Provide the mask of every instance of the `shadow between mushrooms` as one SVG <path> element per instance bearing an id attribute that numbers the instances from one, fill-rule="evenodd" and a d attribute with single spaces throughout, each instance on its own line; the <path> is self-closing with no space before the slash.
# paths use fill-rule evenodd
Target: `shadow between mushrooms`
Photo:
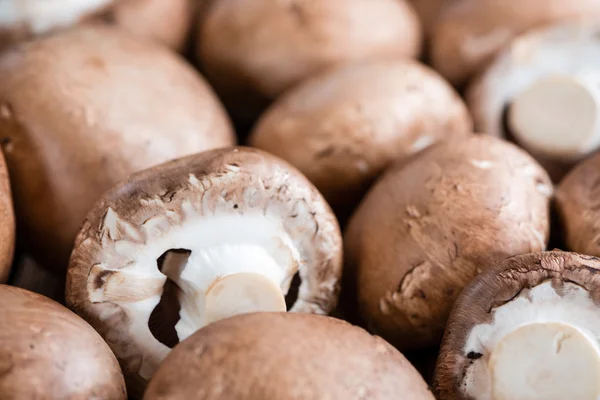
<path id="1" fill-rule="evenodd" d="M 237 314 L 255 311 L 286 311 L 285 298 L 297 273 L 300 279 L 297 297 L 288 310 L 295 312 L 326 314 L 336 306 L 342 262 L 341 237 L 336 219 L 322 196 L 300 173 L 284 162 L 259 150 L 239 147 L 215 150 L 176 160 L 133 175 L 107 193 L 90 212 L 77 238 L 68 271 L 67 304 L 94 326 L 110 345 L 122 365 L 130 391 L 139 396 L 145 385 L 170 349 L 157 338 L 161 333 L 153 332 L 149 326 L 151 315 L 161 300 L 167 279 L 173 283 L 179 310 L 178 319 L 167 311 L 162 318 L 176 324 L 169 328 L 179 342 L 211 322 Z M 175 250 L 163 257 L 160 270 L 157 260 L 170 250 Z"/>

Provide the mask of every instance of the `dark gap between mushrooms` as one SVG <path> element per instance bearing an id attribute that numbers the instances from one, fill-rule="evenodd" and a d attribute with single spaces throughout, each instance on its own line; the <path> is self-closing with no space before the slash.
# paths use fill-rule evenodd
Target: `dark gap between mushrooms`
<path id="1" fill-rule="evenodd" d="M 285 297 L 286 306 L 288 311 L 289 311 L 296 301 L 298 297 L 299 289 L 301 284 L 301 280 L 299 272 L 296 272 L 291 282 L 290 287 L 286 296 Z"/>

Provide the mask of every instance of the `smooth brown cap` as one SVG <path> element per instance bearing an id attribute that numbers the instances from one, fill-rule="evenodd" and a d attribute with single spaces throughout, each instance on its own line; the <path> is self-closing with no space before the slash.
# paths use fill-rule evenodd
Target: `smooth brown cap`
<path id="1" fill-rule="evenodd" d="M 12 262 L 15 243 L 15 222 L 11 192 L 8 174 L 2 152 L 0 149 L 0 283 L 4 283 L 8 278 L 10 267 Z"/>
<path id="2" fill-rule="evenodd" d="M 436 369 L 434 381 L 434 392 L 439 400 L 468 400 L 460 389 L 466 370 L 473 360 L 482 356 L 475 354 L 464 354 L 464 347 L 470 332 L 476 325 L 490 323 L 493 319 L 493 310 L 511 301 L 524 289 L 532 288 L 546 281 L 550 281 L 559 294 L 563 283 L 572 283 L 586 289 L 595 303 L 600 305 L 600 258 L 558 251 L 519 255 L 500 261 L 495 265 L 484 266 L 484 272 L 474 279 L 463 291 L 455 303 L 449 319 Z"/>
<path id="3" fill-rule="evenodd" d="M 174 349 L 153 378 L 144 397 L 145 400 L 171 399 L 197 399 L 206 400 L 229 399 L 399 399 L 423 400 L 433 398 L 422 378 L 404 356 L 383 340 L 343 321 L 323 316 L 282 313 L 254 313 L 219 321 L 199 331 Z"/>
<path id="4" fill-rule="evenodd" d="M 102 193 L 133 172 L 179 157 L 213 148 L 231 145 L 236 141 L 227 116 L 211 89 L 194 69 L 176 55 L 161 46 L 140 41 L 117 29 L 99 26 L 90 26 L 64 32 L 20 46 L 2 54 L 0 61 L 0 129 L 3 148 L 11 176 L 16 211 L 23 235 L 25 249 L 34 254 L 40 264 L 62 271 L 66 266 L 75 236 L 87 212 Z"/>
<path id="5" fill-rule="evenodd" d="M 99 335 L 86 322 L 64 307 L 40 295 L 21 289 L 0 284 L 0 389 L 1 397 L 7 399 L 126 399 L 125 384 L 118 363 L 109 348 Z"/>

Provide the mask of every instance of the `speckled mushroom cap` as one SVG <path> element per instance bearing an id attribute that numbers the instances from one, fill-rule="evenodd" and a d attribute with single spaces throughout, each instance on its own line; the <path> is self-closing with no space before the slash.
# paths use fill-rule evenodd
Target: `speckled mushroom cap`
<path id="1" fill-rule="evenodd" d="M 2 151 L 0 151 L 0 283 L 4 283 L 8 279 L 9 271 L 12 261 L 15 242 L 15 222 L 8 174 Z"/>
<path id="2" fill-rule="evenodd" d="M 100 26 L 90 26 L 67 31 L 13 48 L 0 56 L 0 139 L 11 176 L 16 211 L 26 250 L 34 255 L 40 264 L 61 271 L 65 270 L 75 236 L 86 214 L 101 194 L 131 173 L 175 158 L 218 147 L 229 146 L 235 143 L 235 137 L 228 118 L 213 92 L 197 72 L 176 55 L 161 46 L 140 41 L 117 29 Z"/>
<path id="3" fill-rule="evenodd" d="M 514 145 L 486 135 L 473 135 L 432 146 L 411 160 L 391 167 L 368 193 L 351 219 L 345 235 L 345 245 L 348 270 L 356 275 L 357 293 L 360 312 L 372 331 L 382 336 L 400 349 L 424 348 L 439 343 L 452 305 L 465 285 L 492 262 L 510 256 L 545 249 L 549 233 L 549 204 L 552 188 L 548 175 L 529 155 Z"/>
<path id="4" fill-rule="evenodd" d="M 210 81 L 221 95 L 233 114 L 241 119 L 254 119 L 263 107 L 287 89 L 304 79 L 327 68 L 353 61 L 418 56 L 421 46 L 421 33 L 418 18 L 411 6 L 403 0 L 293 0 L 257 0 L 251 1 L 221 0 L 212 5 L 199 29 L 198 53 Z"/>
<path id="5" fill-rule="evenodd" d="M 18 42 L 49 33 L 64 29 L 83 22 L 98 20 L 114 24 L 140 37 L 158 42 L 179 50 L 183 47 L 190 29 L 193 17 L 193 7 L 190 0 L 31 0 L 3 0 L 0 4 L 0 51 Z"/>
<path id="6" fill-rule="evenodd" d="M 392 162 L 403 160 L 442 139 L 472 133 L 472 123 L 466 107 L 455 90 L 432 70 L 415 61 L 396 60 L 358 63 L 337 68 L 305 81 L 281 97 L 260 119 L 249 140 L 252 145 L 281 157 L 300 169 L 317 187 L 337 212 L 343 209 L 352 210 L 373 180 Z"/>
<path id="7" fill-rule="evenodd" d="M 432 36 L 431 57 L 434 67 L 451 82 L 457 85 L 465 84 L 472 76 L 478 73 L 491 62 L 497 53 L 510 43 L 514 37 L 539 26 L 570 20 L 600 17 L 600 4 L 595 0 L 575 0 L 571 1 L 557 0 L 456 0 L 447 4 L 440 15 L 433 30 Z"/>
<path id="8" fill-rule="evenodd" d="M 600 362 L 597 336 L 600 332 L 598 313 L 600 297 L 600 260 L 595 257 L 557 251 L 516 256 L 499 262 L 492 268 L 482 264 L 483 272 L 468 285 L 457 300 L 449 319 L 436 369 L 434 392 L 439 400 L 530 399 L 534 400 L 595 399 L 600 391 Z"/>
<path id="9" fill-rule="evenodd" d="M 562 180 L 556 191 L 556 205 L 560 218 L 566 244 L 569 250 L 600 257 L 600 211 L 598 204 L 600 193 L 600 154 L 596 154 L 579 164 Z"/>
<path id="10" fill-rule="evenodd" d="M 171 162 L 136 174 L 107 193 L 90 212 L 77 238 L 68 271 L 67 303 L 94 326 L 105 338 L 121 362 L 128 382 L 129 389 L 143 387 L 170 349 L 154 337 L 148 325 L 149 317 L 160 300 L 167 277 L 179 287 L 180 318 L 175 327 L 180 341 L 209 322 L 211 289 L 221 280 L 239 273 L 259 274 L 263 280 L 261 288 L 267 289 L 264 279 L 273 284 L 281 297 L 287 294 L 293 277 L 298 272 L 301 281 L 297 297 L 289 311 L 326 314 L 336 306 L 342 262 L 341 237 L 336 219 L 321 195 L 300 173 L 284 162 L 259 150 L 248 148 L 230 148 L 210 151 Z M 187 250 L 187 258 L 176 268 L 158 270 L 157 259 L 171 249 Z M 242 302 L 249 301 L 241 291 L 233 295 Z"/>
<path id="11" fill-rule="evenodd" d="M 43 296 L 18 288 L 0 284 L 0 391 L 2 399 L 116 399 L 126 399 L 125 383 L 117 361 L 109 348 L 99 335 L 86 322 L 63 306 Z"/>
<path id="12" fill-rule="evenodd" d="M 204 328 L 182 343 L 169 355 L 152 380 L 144 397 L 145 400 L 176 399 L 222 400 L 229 399 L 375 399 L 380 400 L 389 399 L 434 400 L 423 379 L 404 356 L 383 340 L 343 321 L 323 316 L 276 313 L 254 313 L 223 320 Z"/>

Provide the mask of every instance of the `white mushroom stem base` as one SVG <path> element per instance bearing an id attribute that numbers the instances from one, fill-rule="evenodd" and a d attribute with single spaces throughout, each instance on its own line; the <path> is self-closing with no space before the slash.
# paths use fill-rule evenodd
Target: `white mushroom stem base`
<path id="1" fill-rule="evenodd" d="M 508 334 L 497 343 L 491 354 L 488 365 L 490 372 L 493 400 L 542 399 L 597 399 L 600 394 L 600 350 L 595 340 L 576 327 L 561 323 L 535 323 L 523 326 Z"/>
<path id="2" fill-rule="evenodd" d="M 548 281 L 530 289 L 523 289 L 516 298 L 492 310 L 493 321 L 488 324 L 475 325 L 469 333 L 463 350 L 465 359 L 472 360 L 465 370 L 461 388 L 467 398 L 480 400 L 600 400 L 600 347 L 597 340 L 600 335 L 600 314 L 598 308 L 585 289 L 572 283 L 565 283 L 556 288 Z"/>
<path id="3" fill-rule="evenodd" d="M 515 139 L 532 152 L 551 158 L 569 161 L 575 161 L 596 150 L 600 145 L 600 75 L 584 75 L 580 76 L 550 76 L 536 81 L 527 89 L 515 97 L 509 109 L 508 120 L 508 125 Z"/>

